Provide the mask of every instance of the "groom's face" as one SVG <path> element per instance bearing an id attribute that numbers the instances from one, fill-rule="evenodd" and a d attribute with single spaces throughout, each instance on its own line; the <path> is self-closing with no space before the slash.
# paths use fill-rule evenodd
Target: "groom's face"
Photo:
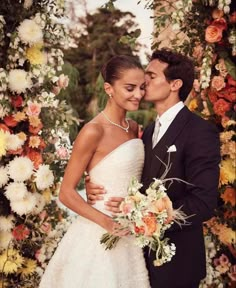
<path id="1" fill-rule="evenodd" d="M 164 74 L 164 70 L 167 68 L 168 64 L 160 61 L 156 59 L 150 62 L 146 69 L 145 74 L 146 90 L 144 99 L 147 101 L 153 102 L 155 103 L 160 101 L 164 101 L 170 94 L 170 84 L 167 80 Z"/>

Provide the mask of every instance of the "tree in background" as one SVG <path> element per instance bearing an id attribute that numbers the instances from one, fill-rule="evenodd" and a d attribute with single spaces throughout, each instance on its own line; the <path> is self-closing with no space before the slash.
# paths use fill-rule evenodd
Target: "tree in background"
<path id="1" fill-rule="evenodd" d="M 120 39 L 129 33 L 137 33 L 137 25 L 134 21 L 134 15 L 129 12 L 123 12 L 117 9 L 110 10 L 105 8 L 98 9 L 95 13 L 91 14 L 86 10 L 86 0 L 84 4 L 85 16 L 76 18 L 76 16 L 73 19 L 74 23 L 71 29 L 71 36 L 73 39 L 73 43 L 76 47 L 64 50 L 65 56 L 65 60 L 78 70 L 78 88 L 75 94 L 70 93 L 71 102 L 78 112 L 81 118 L 86 121 L 92 117 L 87 113 L 89 112 L 92 114 L 96 113 L 97 99 L 97 93 L 101 91 L 100 97 L 104 97 L 103 90 L 98 88 L 100 79 L 99 77 L 99 73 L 104 63 L 110 59 L 113 55 L 120 54 L 135 55 L 140 45 L 138 44 L 134 47 L 121 42 Z M 71 8 L 72 15 L 76 15 L 73 8 Z M 80 33 L 78 33 L 77 25 L 80 29 Z M 89 106 L 91 110 L 87 110 Z"/>

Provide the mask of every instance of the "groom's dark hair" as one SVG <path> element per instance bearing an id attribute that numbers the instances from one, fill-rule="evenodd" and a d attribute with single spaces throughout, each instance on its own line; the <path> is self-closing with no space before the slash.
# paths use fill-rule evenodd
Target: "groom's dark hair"
<path id="1" fill-rule="evenodd" d="M 108 83 L 112 84 L 117 80 L 121 78 L 121 74 L 126 70 L 133 69 L 139 69 L 143 70 L 143 68 L 141 64 L 136 58 L 132 56 L 122 55 L 116 55 L 111 58 L 107 63 L 103 65 L 101 72 L 104 82 L 108 82 Z"/>
<path id="2" fill-rule="evenodd" d="M 166 48 L 162 48 L 162 49 L 154 51 L 150 59 L 150 61 L 154 60 L 158 60 L 162 62 L 167 63 L 168 65 L 164 71 L 164 75 L 165 75 L 167 81 L 169 81 L 177 79 L 181 79 L 183 82 L 183 84 L 180 90 L 179 94 L 180 100 L 185 101 L 193 86 L 194 76 L 194 66 L 193 61 L 189 58 L 188 57 L 176 52 L 170 50 L 170 49 Z"/>

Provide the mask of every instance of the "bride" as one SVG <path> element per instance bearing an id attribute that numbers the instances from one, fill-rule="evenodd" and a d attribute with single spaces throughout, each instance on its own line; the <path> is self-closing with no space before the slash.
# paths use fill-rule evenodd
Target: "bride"
<path id="1" fill-rule="evenodd" d="M 133 238 L 125 231 L 120 232 L 118 224 L 114 222 L 111 216 L 105 208 L 105 201 L 100 201 L 92 207 L 76 192 L 76 187 L 85 171 L 90 175 L 91 181 L 105 187 L 107 197 L 117 196 L 124 197 L 131 177 L 135 176 L 139 179 L 142 171 L 144 159 L 144 150 L 142 140 L 138 139 L 138 126 L 136 122 L 126 118 L 126 111 L 133 111 L 138 109 L 139 103 L 144 94 L 144 74 L 141 64 L 132 57 L 120 55 L 110 59 L 102 70 L 105 91 L 109 97 L 105 109 L 83 127 L 75 141 L 71 157 L 66 168 L 59 196 L 60 201 L 69 208 L 80 215 L 72 224 L 63 238 L 48 265 L 40 283 L 40 288 L 133 288 L 150 288 L 145 262 L 141 248 L 135 246 Z M 107 231 L 116 235 L 123 236 L 114 249 L 106 250 L 100 243 L 101 236 Z"/>

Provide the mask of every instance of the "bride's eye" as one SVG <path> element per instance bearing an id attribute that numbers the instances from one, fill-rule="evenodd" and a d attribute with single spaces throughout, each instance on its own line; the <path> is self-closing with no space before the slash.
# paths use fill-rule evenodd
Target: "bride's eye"
<path id="1" fill-rule="evenodd" d="M 134 87 L 132 86 L 127 86 L 126 89 L 129 93 L 130 92 L 134 91 Z"/>

